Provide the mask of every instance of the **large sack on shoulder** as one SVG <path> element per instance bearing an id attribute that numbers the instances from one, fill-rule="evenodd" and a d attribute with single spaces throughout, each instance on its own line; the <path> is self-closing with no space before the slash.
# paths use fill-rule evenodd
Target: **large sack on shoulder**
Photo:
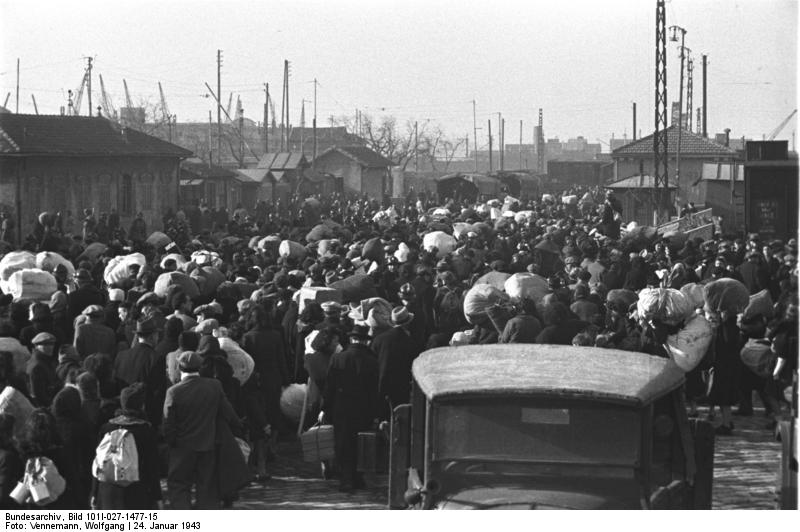
<path id="1" fill-rule="evenodd" d="M 165 248 L 173 242 L 171 238 L 163 232 L 155 231 L 147 238 L 145 242 L 150 245 L 157 249 Z"/>
<path id="2" fill-rule="evenodd" d="M 683 328 L 675 334 L 667 337 L 666 346 L 671 359 L 685 372 L 691 371 L 698 365 L 705 355 L 713 338 L 713 328 L 703 315 L 696 315 L 688 320 Z"/>
<path id="3" fill-rule="evenodd" d="M 369 240 L 363 245 L 361 256 L 372 261 L 381 262 L 384 257 L 383 244 L 380 238 L 375 237 Z"/>
<path id="4" fill-rule="evenodd" d="M 331 284 L 329 288 L 338 289 L 341 293 L 342 303 L 356 302 L 375 297 L 378 295 L 372 279 L 368 274 L 357 274 L 342 280 L 337 281 Z"/>
<path id="5" fill-rule="evenodd" d="M 161 268 L 165 268 L 166 262 L 171 259 L 175 261 L 177 266 L 179 270 L 184 270 L 186 265 L 188 262 L 184 256 L 180 254 L 176 253 L 172 253 L 163 257 L 160 263 Z"/>
<path id="6" fill-rule="evenodd" d="M 677 325 L 693 314 L 693 309 L 684 295 L 678 290 L 667 288 L 653 288 L 640 290 L 637 306 L 638 314 L 641 319 L 648 320 L 656 320 L 669 325 Z"/>
<path id="7" fill-rule="evenodd" d="M 407 262 L 409 257 L 410 249 L 406 243 L 402 242 L 398 246 L 398 248 L 393 255 L 399 262 L 403 263 Z"/>
<path id="8" fill-rule="evenodd" d="M 300 243 L 288 240 L 283 240 L 280 244 L 278 249 L 280 258 L 291 258 L 297 260 L 303 260 L 309 251 L 302 245 Z"/>
<path id="9" fill-rule="evenodd" d="M 4 284 L 9 280 L 12 274 L 23 269 L 27 269 L 36 268 L 36 257 L 32 253 L 25 251 L 13 251 L 3 256 L 0 260 L 0 287 L 4 292 L 8 292 Z"/>
<path id="10" fill-rule="evenodd" d="M 122 256 L 117 256 L 111 259 L 104 270 L 104 279 L 107 285 L 112 286 L 121 283 L 129 277 L 128 267 L 132 264 L 137 264 L 142 268 L 146 263 L 146 258 L 140 253 L 133 253 L 133 254 Z"/>
<path id="11" fill-rule="evenodd" d="M 108 248 L 105 244 L 98 242 L 93 242 L 87 246 L 79 256 L 75 259 L 75 263 L 78 264 L 83 261 L 87 260 L 93 263 L 97 261 L 98 258 L 106 252 Z"/>
<path id="12" fill-rule="evenodd" d="M 627 309 L 634 303 L 638 301 L 639 297 L 634 291 L 626 289 L 614 289 L 609 291 L 606 297 L 606 300 L 609 304 L 613 302 L 617 304 L 622 308 Z"/>
<path id="13" fill-rule="evenodd" d="M 453 235 L 456 239 L 460 239 L 462 235 L 465 235 L 471 231 L 473 231 L 473 225 L 468 223 L 462 222 L 457 222 L 453 224 Z"/>
<path id="14" fill-rule="evenodd" d="M 192 299 L 196 299 L 200 294 L 199 288 L 192 278 L 184 273 L 180 272 L 168 272 L 160 275 L 155 282 L 154 293 L 158 296 L 164 298 L 168 295 L 171 287 L 176 285 L 181 287 L 184 293 Z"/>
<path id="15" fill-rule="evenodd" d="M 509 296 L 497 288 L 489 284 L 476 284 L 464 295 L 464 313 L 465 317 L 470 324 L 486 325 L 490 323 L 486 312 L 488 308 L 495 304 L 507 302 Z"/>
<path id="16" fill-rule="evenodd" d="M 22 433 L 25 426 L 25 421 L 30 417 L 35 408 L 23 393 L 9 385 L 4 388 L 0 393 L 0 413 L 8 414 L 14 417 L 15 420 L 13 432 L 14 437 L 18 439 L 22 437 Z"/>
<path id="17" fill-rule="evenodd" d="M 565 205 L 577 205 L 578 203 L 578 199 L 577 195 L 567 195 L 562 197 L 562 203 Z"/>
<path id="18" fill-rule="evenodd" d="M 191 254 L 191 262 L 193 262 L 199 266 L 211 266 L 217 268 L 221 266 L 223 262 L 219 254 L 216 252 L 205 250 L 199 250 Z"/>
<path id="19" fill-rule="evenodd" d="M 494 271 L 490 271 L 479 278 L 474 284 L 488 284 L 493 286 L 499 290 L 504 290 L 505 283 L 512 275 L 504 272 Z"/>
<path id="20" fill-rule="evenodd" d="M 13 361 L 14 369 L 17 374 L 25 374 L 27 365 L 31 355 L 30 351 L 19 342 L 16 338 L 8 337 L 0 337 L 0 352 L 11 352 Z"/>
<path id="21" fill-rule="evenodd" d="M 768 340 L 756 339 L 750 339 L 740 351 L 740 357 L 743 364 L 754 373 L 763 378 L 771 378 L 777 359 L 777 355 L 772 350 Z"/>
<path id="22" fill-rule="evenodd" d="M 763 316 L 770 320 L 774 315 L 774 305 L 772 299 L 768 290 L 765 289 L 749 296 L 749 302 L 743 313 L 743 320 L 749 320 L 758 316 Z"/>
<path id="23" fill-rule="evenodd" d="M 703 285 L 696 283 L 688 283 L 680 288 L 680 290 L 686 297 L 694 309 L 702 309 L 704 305 L 705 301 L 703 294 Z"/>
<path id="24" fill-rule="evenodd" d="M 305 308 L 307 302 L 310 301 L 320 304 L 330 301 L 341 303 L 342 301 L 342 293 L 340 290 L 330 287 L 301 287 L 297 292 L 298 310 L 301 314 Z"/>
<path id="25" fill-rule="evenodd" d="M 437 258 L 443 258 L 454 250 L 457 243 L 455 238 L 442 231 L 436 231 L 425 234 L 423 238 L 423 248 L 428 252 L 432 252 L 433 248 L 437 248 Z"/>
<path id="26" fill-rule="evenodd" d="M 36 255 L 36 265 L 35 267 L 47 272 L 54 273 L 56 269 L 59 265 L 63 265 L 66 269 L 67 273 L 67 280 L 70 281 L 74 277 L 75 271 L 74 265 L 60 254 L 52 252 L 41 252 Z"/>
<path id="27" fill-rule="evenodd" d="M 226 281 L 225 275 L 215 267 L 204 266 L 195 269 L 191 272 L 190 277 L 196 284 L 202 295 L 207 296 L 214 294 L 219 286 Z"/>
<path id="28" fill-rule="evenodd" d="M 262 251 L 273 250 L 271 251 L 277 252 L 279 248 L 281 241 L 280 236 L 276 235 L 269 235 L 259 239 L 257 244 L 257 248 Z"/>
<path id="29" fill-rule="evenodd" d="M 548 282 L 545 278 L 539 275 L 530 273 L 516 273 L 508 278 L 504 284 L 504 289 L 510 298 L 515 300 L 528 299 L 539 302 L 549 290 Z"/>
<path id="30" fill-rule="evenodd" d="M 333 227 L 324 223 L 322 223 L 317 225 L 308 232 L 305 238 L 308 243 L 315 242 L 327 238 L 331 238 L 335 237 Z"/>
<path id="31" fill-rule="evenodd" d="M 245 350 L 241 348 L 237 342 L 230 338 L 226 337 L 220 337 L 218 341 L 221 349 L 224 350 L 227 356 L 226 360 L 233 370 L 233 377 L 243 386 L 253 373 L 254 367 L 254 362 L 251 356 Z"/>
<path id="32" fill-rule="evenodd" d="M 340 242 L 336 239 L 323 239 L 318 242 L 317 250 L 317 254 L 321 257 L 325 257 L 333 254 L 334 249 Z"/>
<path id="33" fill-rule="evenodd" d="M 749 291 L 745 285 L 737 280 L 729 278 L 720 278 L 705 285 L 704 292 L 705 304 L 711 310 L 717 312 L 727 311 L 731 313 L 736 314 L 743 312 L 748 305 L 750 301 Z"/>
<path id="34" fill-rule="evenodd" d="M 19 270 L 13 273 L 7 283 L 8 293 L 12 295 L 15 301 L 23 300 L 40 301 L 49 301 L 51 297 L 57 290 L 57 282 L 52 274 L 36 268 Z"/>
<path id="35" fill-rule="evenodd" d="M 532 220 L 534 216 L 533 211 L 529 210 L 523 210 L 525 211 L 520 211 L 515 214 L 514 218 L 515 222 L 519 224 L 526 223 Z"/>
<path id="36" fill-rule="evenodd" d="M 295 383 L 288 386 L 282 391 L 280 401 L 280 408 L 283 415 L 293 422 L 299 422 L 302 414 L 306 390 L 306 384 L 299 384 Z"/>

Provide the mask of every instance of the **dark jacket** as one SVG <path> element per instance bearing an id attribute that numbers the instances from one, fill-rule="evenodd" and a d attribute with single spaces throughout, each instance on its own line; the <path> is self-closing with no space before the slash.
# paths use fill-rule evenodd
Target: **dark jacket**
<path id="1" fill-rule="evenodd" d="M 582 332 L 588 328 L 590 324 L 584 321 L 575 319 L 571 319 L 544 328 L 536 339 L 536 343 L 549 344 L 568 345 L 572 345 L 572 340 L 578 333 Z"/>
<path id="2" fill-rule="evenodd" d="M 133 348 L 120 352 L 114 361 L 114 378 L 120 389 L 137 382 L 145 383 L 147 392 L 146 405 L 146 411 L 149 421 L 156 427 L 160 424 L 161 416 L 160 414 L 166 388 L 166 359 L 157 355 L 153 347 L 143 343 L 137 343 Z"/>
<path id="3" fill-rule="evenodd" d="M 117 415 L 99 430 L 98 446 L 106 434 L 120 428 L 128 430 L 134 438 L 138 455 L 139 481 L 124 487 L 109 483 L 98 481 L 95 477 L 92 487 L 92 494 L 95 499 L 99 510 L 144 510 L 153 509 L 161 498 L 161 492 L 159 472 L 159 457 L 157 443 L 157 434 L 150 423 L 138 417 L 123 415 Z"/>
<path id="4" fill-rule="evenodd" d="M 101 323 L 93 323 L 87 322 L 78 326 L 75 332 L 74 345 L 81 359 L 95 353 L 104 353 L 109 355 L 114 359 L 117 349 L 116 334 L 111 328 Z"/>
<path id="5" fill-rule="evenodd" d="M 23 478 L 24 470 L 24 465 L 17 452 L 11 447 L 6 449 L 0 449 L 0 509 L 20 509 L 21 507 L 9 496 L 19 481 Z"/>
<path id="6" fill-rule="evenodd" d="M 60 386 L 59 380 L 55 370 L 57 362 L 55 356 L 48 356 L 38 352 L 35 352 L 28 361 L 27 371 L 28 379 L 28 389 L 32 403 L 36 406 L 41 407 L 49 407 Z"/>
<path id="7" fill-rule="evenodd" d="M 171 447 L 178 447 L 199 452 L 214 450 L 217 437 L 217 424 L 219 415 L 236 431 L 241 430 L 241 423 L 227 399 L 219 381 L 194 375 L 189 375 L 168 389 L 163 410 L 163 432 L 166 440 Z"/>
<path id="8" fill-rule="evenodd" d="M 541 332 L 542 326 L 539 320 L 534 316 L 527 314 L 521 314 L 512 318 L 507 322 L 499 339 L 499 343 L 535 343 L 537 335 Z"/>
<path id="9" fill-rule="evenodd" d="M 390 403 L 392 407 L 409 402 L 411 385 L 411 364 L 413 360 L 419 353 L 416 343 L 411 341 L 411 335 L 407 329 L 402 327 L 396 327 L 381 334 L 372 341 L 372 349 L 377 356 L 378 368 L 378 391 L 381 405 L 382 419 L 390 419 Z"/>
<path id="10" fill-rule="evenodd" d="M 68 296 L 68 305 L 70 322 L 74 322 L 74 319 L 87 307 L 94 304 L 104 306 L 106 297 L 102 291 L 93 285 L 87 285 L 77 289 Z"/>

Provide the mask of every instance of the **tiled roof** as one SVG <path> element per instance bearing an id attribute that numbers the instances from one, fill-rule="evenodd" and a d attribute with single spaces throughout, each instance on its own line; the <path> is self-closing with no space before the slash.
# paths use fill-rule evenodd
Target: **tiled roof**
<path id="1" fill-rule="evenodd" d="M 231 178 L 236 176 L 236 172 L 214 165 L 210 165 L 197 158 L 192 158 L 181 162 L 181 172 L 182 178 L 199 178 L 203 179 L 210 178 Z"/>
<path id="2" fill-rule="evenodd" d="M 296 170 L 301 167 L 307 166 L 307 162 L 304 155 L 300 153 L 284 152 L 277 153 L 267 153 L 263 155 L 259 161 L 257 168 L 263 168 L 281 170 Z"/>
<path id="3" fill-rule="evenodd" d="M 0 154 L 16 154 L 25 155 L 32 154 L 78 156 L 82 155 L 153 156 L 165 156 L 183 158 L 193 155 L 190 151 L 173 144 L 130 128 L 123 128 L 105 118 L 51 115 L 33 115 L 0 113 Z"/>
<path id="4" fill-rule="evenodd" d="M 685 129 L 681 132 L 681 155 L 691 156 L 696 155 L 709 156 L 732 157 L 737 155 L 736 151 L 709 139 Z M 643 138 L 625 145 L 612 151 L 612 157 L 646 155 L 653 155 L 653 141 L 654 133 Z M 678 143 L 678 130 L 676 126 L 669 126 L 667 130 L 668 153 L 675 154 Z"/>
<path id="5" fill-rule="evenodd" d="M 336 151 L 356 161 L 363 166 L 370 168 L 379 168 L 397 166 L 392 161 L 384 157 L 368 147 L 360 146 L 333 146 L 317 157 L 322 157 L 331 152 Z"/>
<path id="6" fill-rule="evenodd" d="M 629 189 L 634 188 L 638 189 L 655 188 L 655 181 L 653 176 L 649 175 L 633 175 L 605 185 L 604 188 L 617 189 Z M 669 188 L 677 188 L 672 182 L 668 181 L 669 184 Z"/>

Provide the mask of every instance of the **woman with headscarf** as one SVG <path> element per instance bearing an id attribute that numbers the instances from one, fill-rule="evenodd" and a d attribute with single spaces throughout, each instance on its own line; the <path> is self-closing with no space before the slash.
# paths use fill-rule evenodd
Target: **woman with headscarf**
<path id="1" fill-rule="evenodd" d="M 161 494 L 159 467 L 159 460 L 156 431 L 146 419 L 144 408 L 146 396 L 143 383 L 136 383 L 123 389 L 120 395 L 121 407 L 113 418 L 100 429 L 98 442 L 101 442 L 106 434 L 118 429 L 124 429 L 132 435 L 136 446 L 138 462 L 139 481 L 123 487 L 109 482 L 101 482 L 94 477 L 92 487 L 92 507 L 102 510 L 147 510 L 160 508 Z"/>
<path id="2" fill-rule="evenodd" d="M 95 434 L 82 412 L 80 394 L 76 387 L 69 386 L 62 389 L 54 398 L 51 410 L 56 422 L 56 426 L 65 452 L 75 464 L 79 485 L 71 488 L 74 492 L 78 503 L 82 508 L 88 506 L 91 481 L 91 465 L 94 457 L 95 445 Z"/>

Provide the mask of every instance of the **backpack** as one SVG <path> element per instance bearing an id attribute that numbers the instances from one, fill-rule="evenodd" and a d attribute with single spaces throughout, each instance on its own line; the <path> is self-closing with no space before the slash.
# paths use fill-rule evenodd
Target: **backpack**
<path id="1" fill-rule="evenodd" d="M 54 502 L 64 493 L 66 486 L 66 481 L 60 474 L 54 463 L 49 458 L 43 457 L 29 458 L 26 464 L 23 483 L 30 497 L 37 506 L 44 506 Z"/>
<path id="2" fill-rule="evenodd" d="M 138 453 L 135 441 L 132 433 L 125 429 L 119 428 L 105 434 L 97 449 L 92 468 L 93 476 L 100 481 L 124 487 L 140 480 L 139 475 Z"/>

